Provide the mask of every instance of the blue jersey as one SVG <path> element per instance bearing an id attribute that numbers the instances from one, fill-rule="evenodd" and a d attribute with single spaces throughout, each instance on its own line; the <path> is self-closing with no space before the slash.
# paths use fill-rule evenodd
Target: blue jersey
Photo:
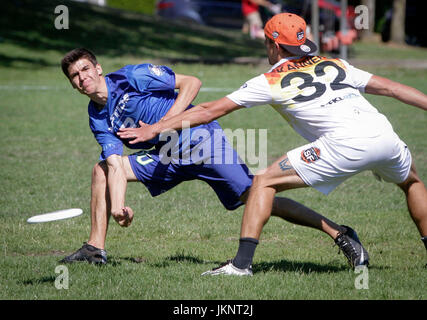
<path id="1" fill-rule="evenodd" d="M 96 139 L 102 148 L 100 160 L 104 160 L 114 154 L 123 155 L 123 144 L 132 149 L 153 149 L 129 155 L 129 160 L 133 171 L 138 180 L 145 185 L 153 196 L 159 195 L 184 181 L 198 179 L 207 182 L 216 193 L 221 202 L 227 209 L 232 210 L 243 204 L 240 200 L 241 195 L 251 186 L 252 176 L 245 164 L 241 162 L 235 150 L 229 145 L 221 128 L 216 121 L 180 132 L 178 139 L 167 139 L 163 141 L 157 137 L 149 141 L 132 145 L 125 139 L 121 140 L 117 133 L 121 127 L 137 127 L 140 120 L 148 124 L 154 124 L 164 117 L 175 101 L 177 96 L 175 89 L 175 73 L 167 67 L 148 64 L 129 65 L 115 72 L 106 75 L 105 79 L 108 91 L 108 97 L 106 105 L 100 110 L 92 100 L 88 107 L 90 127 Z M 232 159 L 231 164 L 224 164 L 226 159 Z M 163 162 L 170 158 L 171 162 Z"/>
<path id="2" fill-rule="evenodd" d="M 96 139 L 102 148 L 100 160 L 104 160 L 113 154 L 123 155 L 123 144 L 132 149 L 149 149 L 160 143 L 158 137 L 146 142 L 134 144 L 129 144 L 128 139 L 121 139 L 117 134 L 120 128 L 131 127 L 139 127 L 138 121 L 140 120 L 148 124 L 153 124 L 159 121 L 168 111 L 174 103 L 177 95 L 175 91 L 175 74 L 171 69 L 165 66 L 157 66 L 150 64 L 142 64 L 138 65 L 128 65 L 117 71 L 106 75 L 105 78 L 108 91 L 108 99 L 106 104 L 100 111 L 92 100 L 88 107 L 90 127 Z M 177 142 L 182 146 L 183 142 L 181 137 Z M 209 131 L 210 125 L 203 125 L 198 127 L 206 127 Z M 192 130 L 197 129 L 191 127 L 190 136 Z"/>

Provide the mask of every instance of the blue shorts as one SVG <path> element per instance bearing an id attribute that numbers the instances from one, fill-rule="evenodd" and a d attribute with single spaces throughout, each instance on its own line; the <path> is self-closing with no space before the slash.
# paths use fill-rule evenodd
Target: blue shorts
<path id="1" fill-rule="evenodd" d="M 190 161 L 173 161 L 165 163 L 162 159 L 162 151 L 158 149 L 145 150 L 128 156 L 133 171 L 138 180 L 142 182 L 147 188 L 153 197 L 161 194 L 169 190 L 184 181 L 188 181 L 197 179 L 207 182 L 216 193 L 223 206 L 228 210 L 234 210 L 243 204 L 240 200 L 241 195 L 251 187 L 253 177 L 248 168 L 241 160 L 238 156 L 236 151 L 228 144 L 224 137 L 222 143 L 212 143 L 212 154 L 208 158 L 204 157 L 202 162 L 198 164 Z M 232 159 L 234 160 L 224 161 L 224 154 L 227 154 L 227 159 Z"/>

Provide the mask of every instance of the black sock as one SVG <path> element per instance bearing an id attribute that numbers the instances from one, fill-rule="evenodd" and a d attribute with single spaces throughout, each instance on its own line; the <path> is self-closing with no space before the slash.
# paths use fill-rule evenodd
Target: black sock
<path id="1" fill-rule="evenodd" d="M 241 238 L 239 241 L 239 248 L 237 253 L 234 259 L 233 260 L 233 265 L 238 268 L 243 269 L 248 268 L 252 263 L 252 261 L 256 247 L 258 243 L 258 240 L 253 238 Z"/>
<path id="2" fill-rule="evenodd" d="M 422 237 L 421 239 L 423 242 L 426 249 L 427 251 L 427 236 Z"/>

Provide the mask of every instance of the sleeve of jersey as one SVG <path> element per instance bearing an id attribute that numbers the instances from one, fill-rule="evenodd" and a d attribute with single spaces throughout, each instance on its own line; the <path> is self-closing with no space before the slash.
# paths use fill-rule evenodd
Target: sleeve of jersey
<path id="1" fill-rule="evenodd" d="M 226 96 L 238 105 L 243 106 L 248 108 L 259 105 L 263 105 L 272 103 L 273 99 L 270 87 L 266 78 L 263 74 L 248 81 L 244 84 L 237 90 Z"/>
<path id="2" fill-rule="evenodd" d="M 114 135 L 112 133 L 108 132 L 108 128 L 104 128 L 106 127 L 96 119 L 90 118 L 90 127 L 97 141 L 102 148 L 99 160 L 106 160 L 110 156 L 114 154 L 121 155 L 123 154 L 123 144 L 121 140 Z"/>
<path id="3" fill-rule="evenodd" d="M 357 68 L 351 65 L 346 61 L 345 61 L 341 59 L 339 60 L 346 66 L 350 84 L 359 90 L 359 91 L 364 92 L 367 84 L 372 76 L 372 74 L 370 73 Z"/>
<path id="4" fill-rule="evenodd" d="M 165 66 L 156 65 L 150 64 L 141 64 L 133 66 L 128 70 L 127 75 L 128 80 L 132 86 L 140 92 L 148 91 L 152 91 L 175 90 L 175 73 L 169 68 Z"/>

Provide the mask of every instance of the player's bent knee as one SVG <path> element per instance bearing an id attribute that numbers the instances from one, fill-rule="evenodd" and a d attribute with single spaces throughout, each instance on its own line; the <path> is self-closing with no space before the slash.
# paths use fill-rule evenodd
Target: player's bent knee
<path id="1" fill-rule="evenodd" d="M 406 193 L 407 193 L 410 187 L 415 183 L 423 183 L 417 174 L 416 171 L 411 168 L 410 174 L 409 175 L 407 179 L 403 182 L 397 185 L 405 192 Z"/>
<path id="2" fill-rule="evenodd" d="M 265 180 L 263 174 L 259 174 L 255 175 L 252 182 L 252 186 L 251 187 L 253 188 L 261 186 L 263 181 Z"/>
<path id="3" fill-rule="evenodd" d="M 256 174 L 256 176 L 266 174 L 268 169 L 269 168 L 267 168 L 259 170 Z"/>
<path id="4" fill-rule="evenodd" d="M 92 172 L 92 181 L 95 182 L 106 181 L 108 169 L 106 164 L 105 161 L 102 161 L 94 165 Z"/>
<path id="5" fill-rule="evenodd" d="M 273 187 L 274 185 L 273 181 L 268 174 L 267 170 L 264 174 L 258 174 L 254 176 L 253 182 L 252 184 L 252 188 L 258 188 Z"/>

